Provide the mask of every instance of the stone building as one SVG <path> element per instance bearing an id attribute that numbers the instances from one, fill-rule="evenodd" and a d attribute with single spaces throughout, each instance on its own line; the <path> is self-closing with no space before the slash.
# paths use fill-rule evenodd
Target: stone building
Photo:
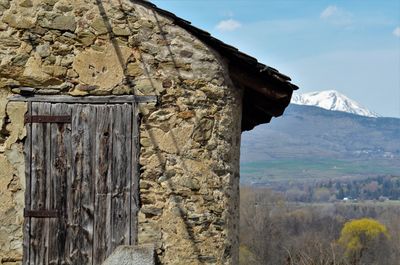
<path id="1" fill-rule="evenodd" d="M 145 1 L 131 0 L 0 0 L 0 258 L 2 264 L 100 264 L 118 245 L 141 244 L 154 244 L 157 258 L 161 264 L 238 264 L 238 206 L 240 133 L 282 114 L 296 88 L 285 75 L 192 26 L 186 21 Z"/>

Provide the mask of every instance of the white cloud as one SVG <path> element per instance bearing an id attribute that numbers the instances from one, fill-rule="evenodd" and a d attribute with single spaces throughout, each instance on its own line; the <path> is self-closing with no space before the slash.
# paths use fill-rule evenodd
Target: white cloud
<path id="1" fill-rule="evenodd" d="M 399 26 L 395 28 L 392 33 L 393 33 L 393 35 L 400 38 L 400 26 Z"/>
<path id="2" fill-rule="evenodd" d="M 320 18 L 325 19 L 326 19 L 333 16 L 334 15 L 338 12 L 338 10 L 337 6 L 336 6 L 333 5 L 329 6 L 322 11 L 320 15 Z"/>
<path id="3" fill-rule="evenodd" d="M 218 30 L 223 31 L 233 31 L 241 27 L 242 26 L 240 22 L 233 19 L 227 19 L 229 20 L 224 20 L 220 21 L 216 27 Z"/>
<path id="4" fill-rule="evenodd" d="M 353 15 L 349 12 L 334 5 L 331 5 L 326 8 L 320 13 L 320 18 L 335 26 L 350 26 L 353 22 Z"/>

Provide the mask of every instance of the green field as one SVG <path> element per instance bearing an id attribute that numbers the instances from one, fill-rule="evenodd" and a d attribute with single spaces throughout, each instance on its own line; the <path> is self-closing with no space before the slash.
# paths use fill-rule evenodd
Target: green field
<path id="1" fill-rule="evenodd" d="M 279 159 L 281 160 L 266 161 L 244 162 L 241 163 L 241 179 L 242 183 L 265 183 L 277 181 L 300 180 L 321 179 L 325 179 L 343 177 L 366 177 L 383 175 L 400 174 L 400 164 L 393 163 L 389 164 L 386 160 L 356 160 L 352 161 L 344 160 L 310 159 L 299 160 L 297 159 Z"/>
<path id="2" fill-rule="evenodd" d="M 400 204 L 400 200 L 392 200 L 382 201 L 370 200 L 366 200 L 364 201 L 351 201 L 345 202 L 341 201 L 333 203 L 331 202 L 313 202 L 309 203 L 303 202 L 287 202 L 287 205 L 291 207 L 297 208 L 308 207 L 330 207 L 334 205 L 336 206 L 349 207 L 361 207 L 359 206 L 366 207 L 396 207 L 397 212 L 398 211 Z"/>

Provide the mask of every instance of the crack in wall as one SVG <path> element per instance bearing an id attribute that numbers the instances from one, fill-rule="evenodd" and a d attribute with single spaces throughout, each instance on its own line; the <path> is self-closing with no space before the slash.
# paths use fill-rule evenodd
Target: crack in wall
<path id="1" fill-rule="evenodd" d="M 10 135 L 10 133 L 7 129 L 7 125 L 10 121 L 8 117 L 7 116 L 3 118 L 0 121 L 0 145 L 4 144 L 6 140 Z"/>

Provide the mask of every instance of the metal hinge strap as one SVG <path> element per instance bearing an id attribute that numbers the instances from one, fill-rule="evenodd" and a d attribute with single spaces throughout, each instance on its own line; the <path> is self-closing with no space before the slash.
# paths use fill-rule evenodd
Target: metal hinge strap
<path id="1" fill-rule="evenodd" d="M 25 115 L 24 121 L 26 122 L 24 123 L 71 123 L 72 119 L 73 118 L 69 115 L 60 115 L 56 116 L 52 115 Z"/>
<path id="2" fill-rule="evenodd" d="M 24 217 L 44 218 L 55 218 L 59 217 L 59 211 L 57 210 L 28 210 L 24 209 Z"/>

